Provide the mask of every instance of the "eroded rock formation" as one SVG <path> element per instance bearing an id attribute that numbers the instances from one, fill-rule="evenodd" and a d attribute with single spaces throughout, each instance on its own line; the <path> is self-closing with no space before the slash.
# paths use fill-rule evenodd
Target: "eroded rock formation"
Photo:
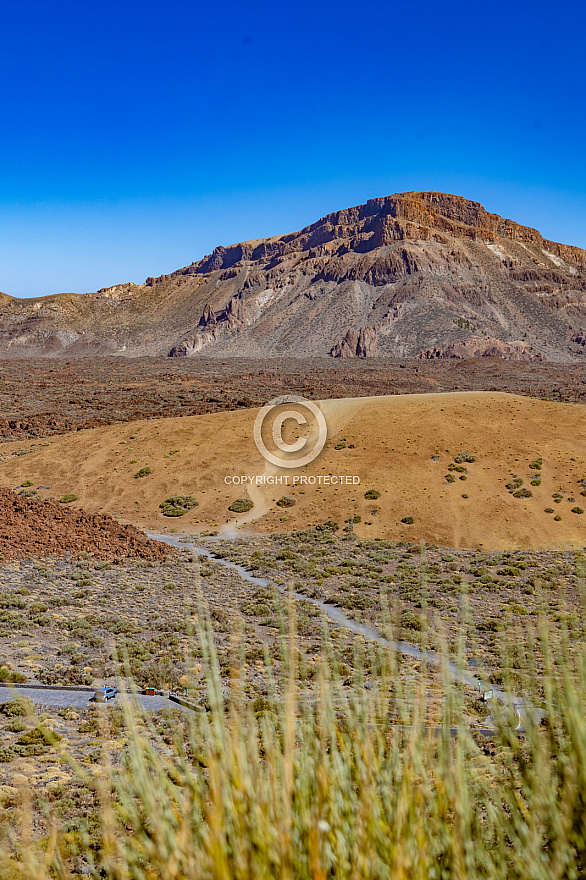
<path id="1" fill-rule="evenodd" d="M 416 192 L 384 197 L 328 215 L 298 232 L 214 249 L 212 254 L 168 275 L 148 278 L 143 285 L 122 284 L 87 295 L 66 294 L 23 301 L 0 296 L 0 357 L 18 357 L 30 355 L 67 356 L 85 354 L 272 357 L 283 356 L 389 357 L 452 357 L 451 352 L 485 351 L 488 339 L 499 357 L 533 358 L 539 355 L 552 361 L 579 361 L 586 356 L 586 251 L 544 239 L 538 231 L 486 211 L 479 203 L 444 193 Z M 360 340 L 360 327 L 375 334 Z M 350 327 L 358 338 L 347 335 Z"/>

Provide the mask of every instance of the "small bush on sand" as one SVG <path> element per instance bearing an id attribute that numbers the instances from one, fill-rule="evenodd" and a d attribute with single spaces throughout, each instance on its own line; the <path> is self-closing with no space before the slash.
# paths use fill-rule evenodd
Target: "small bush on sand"
<path id="1" fill-rule="evenodd" d="M 228 509 L 235 513 L 245 513 L 249 511 L 254 507 L 254 503 L 250 499 L 244 498 L 239 498 L 231 503 Z"/>
<path id="2" fill-rule="evenodd" d="M 59 503 L 64 504 L 68 504 L 78 500 L 78 494 L 68 493 L 60 497 Z"/>
<path id="3" fill-rule="evenodd" d="M 366 500 L 375 500 L 379 498 L 381 493 L 378 490 L 374 489 L 370 489 L 368 490 L 367 490 L 364 496 Z"/>
<path id="4" fill-rule="evenodd" d="M 162 502 L 159 506 L 163 515 L 169 517 L 177 517 L 182 516 L 199 504 L 193 496 L 171 496 Z"/>
<path id="5" fill-rule="evenodd" d="M 458 464 L 463 462 L 472 463 L 476 461 L 476 457 L 470 454 L 464 450 L 459 453 L 455 456 L 454 461 Z"/>
<path id="6" fill-rule="evenodd" d="M 277 502 L 277 506 L 282 507 L 293 507 L 296 503 L 296 499 L 289 495 L 283 495 Z"/>
<path id="7" fill-rule="evenodd" d="M 152 472 L 151 468 L 147 465 L 139 470 L 134 476 L 134 479 L 136 479 L 144 477 L 150 475 Z"/>

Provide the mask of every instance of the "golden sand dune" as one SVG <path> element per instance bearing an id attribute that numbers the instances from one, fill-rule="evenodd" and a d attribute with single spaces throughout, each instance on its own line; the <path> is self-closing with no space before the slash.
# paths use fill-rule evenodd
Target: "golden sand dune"
<path id="1" fill-rule="evenodd" d="M 573 513 L 571 508 L 586 506 L 579 481 L 586 472 L 586 410 L 582 405 L 557 403 L 498 393 L 487 392 L 397 396 L 332 400 L 319 403 L 328 423 L 328 441 L 319 458 L 299 471 L 279 470 L 262 459 L 253 440 L 254 410 L 127 423 L 77 432 L 27 446 L 29 454 L 13 456 L 23 443 L 4 443 L 0 448 L 0 484 L 13 488 L 25 481 L 52 488 L 38 492 L 42 498 L 75 492 L 79 497 L 75 504 L 90 512 L 105 511 L 143 527 L 159 531 L 171 528 L 189 532 L 252 521 L 259 531 L 294 530 L 332 519 L 342 524 L 350 517 L 362 518 L 354 527 L 357 535 L 407 541 L 420 539 L 457 547 L 482 547 L 486 549 L 583 547 L 586 543 L 586 514 Z M 305 486 L 252 485 L 245 489 L 225 482 L 235 475 L 307 477 Z M 200 504 L 181 518 L 171 519 L 162 516 L 158 506 L 168 495 L 194 495 Z M 229 503 L 243 495 L 256 503 L 251 513 L 237 518 L 228 511 Z M 505 487 L 515 475 L 533 495 L 516 499 Z M 463 464 L 465 473 L 447 469 L 463 449 L 477 460 Z M 360 484 L 331 485 L 331 476 L 360 477 Z M 285 493 L 297 501 L 290 509 L 277 506 L 276 501 Z M 380 497 L 371 502 L 363 497 L 368 489 L 380 491 Z M 146 465 L 152 473 L 139 479 L 133 476 Z M 543 462 L 541 471 L 528 465 L 539 457 Z M 530 485 L 540 471 L 541 485 Z M 412 525 L 400 521 L 405 517 L 413 517 Z"/>

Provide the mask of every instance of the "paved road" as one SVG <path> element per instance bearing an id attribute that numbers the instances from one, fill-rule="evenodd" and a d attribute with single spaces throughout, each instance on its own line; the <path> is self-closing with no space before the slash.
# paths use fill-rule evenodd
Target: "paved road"
<path id="1" fill-rule="evenodd" d="M 14 689 L 20 695 L 31 699 L 36 704 L 60 708 L 71 706 L 78 708 L 86 708 L 96 705 L 92 699 L 94 691 L 44 690 L 46 689 L 0 687 L 0 702 L 4 702 L 8 699 L 12 699 L 14 695 Z M 170 701 L 165 696 L 146 696 L 140 694 L 136 696 L 140 704 L 146 709 L 152 711 L 157 711 L 163 708 L 173 707 L 178 708 L 177 704 Z M 120 705 L 122 700 L 128 698 L 118 694 L 113 700 L 108 701 L 108 705 L 115 704 Z"/>

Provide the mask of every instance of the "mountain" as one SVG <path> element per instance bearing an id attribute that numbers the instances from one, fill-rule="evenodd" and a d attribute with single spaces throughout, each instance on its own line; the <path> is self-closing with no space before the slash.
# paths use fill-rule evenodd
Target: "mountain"
<path id="1" fill-rule="evenodd" d="M 586 354 L 586 251 L 544 239 L 537 231 L 486 211 L 480 204 L 455 195 L 432 192 L 412 192 L 369 200 L 366 204 L 331 214 L 298 232 L 216 248 L 211 255 L 171 274 L 147 279 L 143 285 L 125 283 L 90 294 L 66 294 L 21 300 L 0 295 L 0 357 L 97 355 L 246 356 L 290 356 L 459 358 L 493 356 L 525 360 L 577 361 Z"/>

